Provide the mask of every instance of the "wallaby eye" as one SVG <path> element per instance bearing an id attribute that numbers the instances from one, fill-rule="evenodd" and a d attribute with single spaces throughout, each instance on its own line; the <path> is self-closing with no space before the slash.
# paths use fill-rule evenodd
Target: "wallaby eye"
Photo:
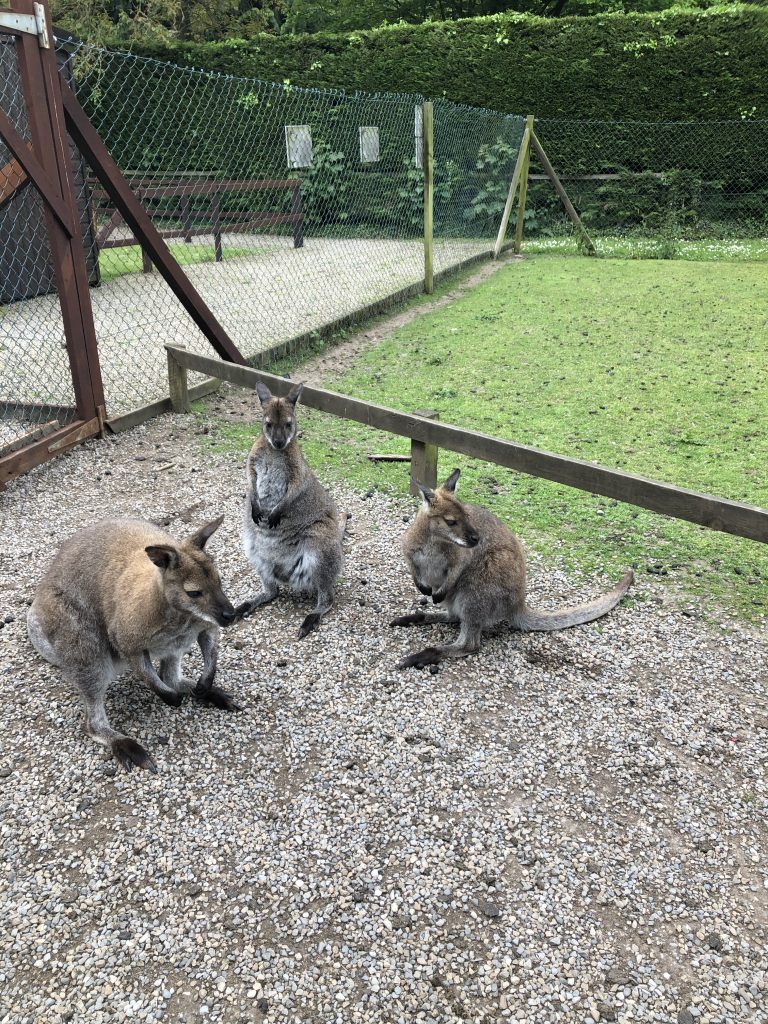
<path id="1" fill-rule="evenodd" d="M 445 521 L 447 525 L 451 526 L 451 527 L 456 525 L 458 520 L 450 518 L 445 518 Z"/>
<path id="2" fill-rule="evenodd" d="M 200 590 L 186 590 L 187 595 L 191 598 L 195 599 L 199 599 L 203 596 L 203 592 Z"/>

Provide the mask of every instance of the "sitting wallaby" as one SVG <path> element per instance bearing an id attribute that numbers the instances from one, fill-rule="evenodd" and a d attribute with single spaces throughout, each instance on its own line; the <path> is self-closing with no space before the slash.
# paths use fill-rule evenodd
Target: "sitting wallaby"
<path id="1" fill-rule="evenodd" d="M 332 608 L 335 582 L 343 567 L 343 540 L 347 517 L 341 517 L 331 496 L 319 482 L 307 464 L 296 440 L 295 408 L 304 384 L 295 385 L 284 399 L 275 398 L 261 381 L 255 387 L 263 409 L 262 432 L 249 454 L 245 467 L 247 491 L 244 513 L 243 543 L 246 555 L 260 577 L 262 592 L 239 607 L 238 614 L 245 615 L 276 598 L 282 582 L 294 593 L 315 598 L 315 608 L 303 621 L 298 634 L 302 639 L 316 627 L 321 617 Z"/>
<path id="2" fill-rule="evenodd" d="M 85 707 L 87 732 L 110 749 L 127 771 L 134 765 L 157 772 L 151 755 L 135 741 L 111 728 L 105 709 L 105 695 L 112 680 L 129 665 L 167 705 L 178 707 L 185 691 L 204 702 L 226 710 L 240 710 L 227 693 L 213 685 L 217 663 L 219 628 L 234 622 L 238 615 L 225 595 L 213 560 L 203 549 L 223 517 L 205 525 L 181 543 L 150 522 L 127 518 L 108 519 L 82 530 L 64 542 L 37 588 L 27 619 L 29 637 L 36 650 L 78 688 Z M 197 641 L 205 662 L 197 685 L 181 677 L 181 660 Z M 159 674 L 152 664 L 152 657 L 160 659 Z"/>
<path id="3" fill-rule="evenodd" d="M 390 625 L 397 626 L 437 623 L 458 623 L 460 635 L 453 644 L 426 648 L 403 659 L 397 668 L 424 667 L 450 657 L 461 657 L 479 652 L 482 632 L 504 624 L 520 630 L 551 631 L 589 622 L 603 616 L 617 605 L 634 580 L 630 570 L 610 592 L 595 600 L 558 611 L 534 611 L 526 605 L 526 571 L 524 554 L 518 540 L 501 520 L 484 508 L 459 502 L 454 494 L 460 471 L 456 469 L 436 491 L 418 483 L 423 499 L 415 520 L 403 536 L 402 549 L 417 588 L 446 609 L 443 613 L 419 612 L 397 618 Z"/>

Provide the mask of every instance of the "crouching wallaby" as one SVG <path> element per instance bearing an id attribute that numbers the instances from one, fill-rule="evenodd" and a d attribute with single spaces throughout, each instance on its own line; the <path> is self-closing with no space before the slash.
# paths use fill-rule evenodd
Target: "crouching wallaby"
<path id="1" fill-rule="evenodd" d="M 233 623 L 238 615 L 225 595 L 213 560 L 203 549 L 223 517 L 204 526 L 180 544 L 157 526 L 137 519 L 109 519 L 82 530 L 64 542 L 37 589 L 27 619 L 29 637 L 36 650 L 78 688 L 86 711 L 86 729 L 93 738 L 108 747 L 127 771 L 134 765 L 156 772 L 151 755 L 136 741 L 111 728 L 105 709 L 105 695 L 112 680 L 129 665 L 165 703 L 177 708 L 186 692 L 206 703 L 225 710 L 240 710 L 227 693 L 213 685 L 217 663 L 219 627 Z M 203 657 L 203 673 L 196 685 L 181 677 L 181 659 L 197 642 Z M 159 672 L 154 668 L 152 658 L 159 658 Z"/>
<path id="2" fill-rule="evenodd" d="M 276 599 L 281 582 L 298 596 L 315 598 L 315 608 L 303 621 L 298 634 L 301 639 L 316 627 L 322 615 L 329 611 L 333 603 L 335 582 L 343 567 L 343 540 L 347 517 L 341 517 L 331 496 L 319 482 L 307 464 L 296 440 L 295 408 L 304 384 L 295 385 L 284 399 L 273 397 L 265 385 L 260 382 L 255 386 L 263 411 L 262 432 L 249 454 L 246 464 L 247 495 L 245 500 L 243 539 L 246 556 L 260 577 L 262 590 L 258 595 L 237 608 L 240 615 L 248 615 L 260 606 Z"/>
<path id="3" fill-rule="evenodd" d="M 460 635 L 453 644 L 429 647 L 406 657 L 397 668 L 424 667 L 450 657 L 461 657 L 479 652 L 482 632 L 504 624 L 520 630 L 551 631 L 586 623 L 603 616 L 617 605 L 634 580 L 630 570 L 611 591 L 592 601 L 557 611 L 534 611 L 526 605 L 526 571 L 524 554 L 518 540 L 501 520 L 485 509 L 458 501 L 454 493 L 460 472 L 456 468 L 441 487 L 434 490 L 419 484 L 423 500 L 415 520 L 403 536 L 402 549 L 417 588 L 446 610 L 440 613 L 419 612 L 397 618 L 390 625 L 403 626 L 437 623 L 457 623 Z"/>

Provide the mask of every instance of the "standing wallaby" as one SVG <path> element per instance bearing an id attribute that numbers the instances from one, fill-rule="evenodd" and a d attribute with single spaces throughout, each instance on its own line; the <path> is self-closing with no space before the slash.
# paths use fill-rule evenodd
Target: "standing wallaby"
<path id="1" fill-rule="evenodd" d="M 322 615 L 329 611 L 333 603 L 335 582 L 343 567 L 343 539 L 347 519 L 340 517 L 332 497 L 319 482 L 307 464 L 296 440 L 295 408 L 304 384 L 295 385 L 284 399 L 274 397 L 262 382 L 255 387 L 263 409 L 262 432 L 249 454 L 246 464 L 247 493 L 244 511 L 243 543 L 246 555 L 260 577 L 263 592 L 237 609 L 240 614 L 246 615 L 277 597 L 281 582 L 298 595 L 308 595 L 316 600 L 315 608 L 303 621 L 298 634 L 302 639 L 316 627 Z"/>
<path id="2" fill-rule="evenodd" d="M 213 560 L 203 548 L 224 517 L 205 525 L 180 544 L 156 525 L 136 519 L 109 519 L 82 530 L 64 542 L 37 588 L 27 619 L 29 637 L 36 650 L 78 688 L 85 707 L 87 732 L 110 749 L 127 771 L 134 765 L 156 772 L 156 765 L 148 752 L 135 741 L 111 728 L 105 709 L 105 695 L 112 680 L 129 665 L 165 703 L 177 708 L 185 691 L 204 702 L 226 710 L 240 710 L 227 693 L 213 685 L 217 663 L 219 627 L 233 623 L 238 615 L 225 595 Z M 197 642 L 205 662 L 197 685 L 181 677 L 181 659 Z M 160 671 L 155 670 L 151 658 L 160 659 Z"/>
<path id="3" fill-rule="evenodd" d="M 461 657 L 479 652 L 482 633 L 502 624 L 521 630 L 550 631 L 590 622 L 604 615 L 617 605 L 634 580 L 630 570 L 611 591 L 595 600 L 558 611 L 534 611 L 526 605 L 526 571 L 524 554 L 518 540 L 501 520 L 485 509 L 458 501 L 454 493 L 460 472 L 456 468 L 441 487 L 434 490 L 419 484 L 423 500 L 415 520 L 403 536 L 402 549 L 417 588 L 446 609 L 443 613 L 419 612 L 397 618 L 390 625 L 397 626 L 438 623 L 458 623 L 460 635 L 453 644 L 426 648 L 403 659 L 397 668 L 424 667 L 450 657 Z"/>

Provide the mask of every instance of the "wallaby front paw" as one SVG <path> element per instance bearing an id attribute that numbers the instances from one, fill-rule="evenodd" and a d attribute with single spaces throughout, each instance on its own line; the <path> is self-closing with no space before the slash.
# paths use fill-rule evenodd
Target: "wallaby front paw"
<path id="1" fill-rule="evenodd" d="M 267 525 L 269 529 L 274 529 L 280 523 L 282 516 L 281 512 L 275 513 L 274 510 L 269 515 L 267 519 Z"/>
<path id="2" fill-rule="evenodd" d="M 262 511 L 259 505 L 252 502 L 251 507 L 251 515 L 253 522 L 257 525 L 259 525 L 263 517 Z"/>
<path id="3" fill-rule="evenodd" d="M 234 712 L 242 711 L 242 707 L 234 701 L 233 697 L 225 691 L 216 686 L 212 686 L 206 689 L 197 687 L 193 692 L 193 696 L 202 702 L 223 710 Z"/>
<path id="4" fill-rule="evenodd" d="M 418 583 L 416 585 L 418 590 L 424 595 L 428 596 L 432 596 L 432 588 Z"/>
<path id="5" fill-rule="evenodd" d="M 133 766 L 141 768 L 157 774 L 157 768 L 153 759 L 147 751 L 136 741 L 127 737 L 123 737 L 112 741 L 111 746 L 112 753 L 126 771 L 130 772 Z"/>
<path id="6" fill-rule="evenodd" d="M 396 667 L 401 670 L 412 667 L 419 669 L 438 664 L 442 661 L 440 652 L 437 648 L 431 647 L 410 655 L 398 663 Z"/>

